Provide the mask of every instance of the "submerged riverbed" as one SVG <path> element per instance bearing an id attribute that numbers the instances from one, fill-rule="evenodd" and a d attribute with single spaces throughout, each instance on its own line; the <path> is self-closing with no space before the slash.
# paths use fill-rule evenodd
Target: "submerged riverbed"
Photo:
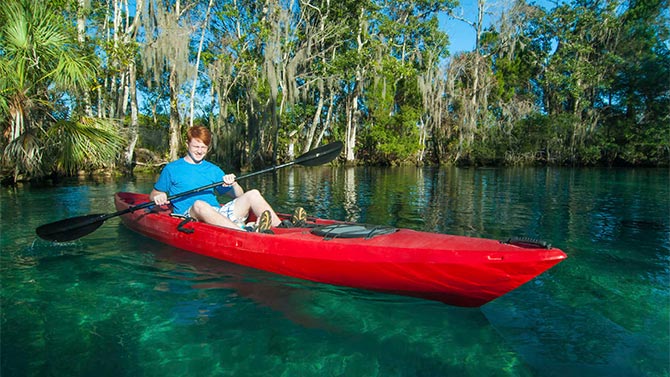
<path id="1" fill-rule="evenodd" d="M 515 291 L 480 308 L 457 308 L 436 302 L 306 282 L 203 257 L 166 246 L 129 231 L 114 217 L 92 234 L 70 243 L 54 244 L 38 239 L 33 230 L 41 224 L 78 215 L 115 212 L 112 197 L 116 191 L 150 191 L 155 176 L 118 181 L 70 181 L 51 186 L 22 185 L 1 190 L 1 376 L 462 376 L 667 376 L 670 372 L 670 184 L 668 169 L 590 169 L 514 168 L 486 169 L 429 168 L 295 168 L 243 180 L 243 187 L 260 189 L 279 212 L 290 212 L 299 205 L 318 217 L 405 227 L 420 230 L 497 239 L 520 236 L 543 239 L 568 253 L 568 259 Z"/>

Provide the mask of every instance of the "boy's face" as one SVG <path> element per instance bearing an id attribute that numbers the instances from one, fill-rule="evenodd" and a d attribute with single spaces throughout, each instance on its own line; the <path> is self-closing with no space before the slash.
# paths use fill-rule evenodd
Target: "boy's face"
<path id="1" fill-rule="evenodd" d="M 203 160 L 208 151 L 208 146 L 199 139 L 194 138 L 189 142 L 187 144 L 187 148 L 189 157 L 194 161 L 192 162 L 198 163 Z"/>

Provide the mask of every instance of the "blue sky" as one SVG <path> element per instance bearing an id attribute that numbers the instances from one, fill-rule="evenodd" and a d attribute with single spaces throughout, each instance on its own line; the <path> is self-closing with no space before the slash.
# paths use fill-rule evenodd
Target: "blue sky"
<path id="1" fill-rule="evenodd" d="M 438 17 L 440 28 L 448 34 L 450 43 L 449 50 L 452 57 L 456 52 L 471 51 L 474 49 L 475 41 L 475 32 L 473 28 L 462 21 L 455 20 L 442 13 Z"/>
<path id="2" fill-rule="evenodd" d="M 449 35 L 450 45 L 449 50 L 452 56 L 457 52 L 470 51 L 474 50 L 475 40 L 475 31 L 471 26 L 462 21 L 451 18 L 445 12 L 441 12 L 438 17 L 440 28 Z M 478 9 L 478 0 L 460 0 L 458 7 L 453 10 L 454 14 L 458 15 L 463 18 L 469 20 L 476 20 Z M 485 6 L 487 12 L 498 13 L 504 7 L 509 7 L 509 2 L 504 2 L 498 3 L 488 2 Z M 483 22 L 488 25 L 492 20 L 490 15 L 486 15 Z"/>
<path id="3" fill-rule="evenodd" d="M 449 50 L 452 56 L 458 52 L 474 50 L 475 38 L 475 32 L 473 28 L 462 21 L 456 20 L 446 15 L 447 14 L 443 12 L 438 15 L 438 19 L 441 29 L 449 35 L 450 43 Z M 513 4 L 509 1 L 496 2 L 493 0 L 486 4 L 486 9 L 487 13 L 492 14 L 484 17 L 485 28 L 493 21 L 498 21 L 500 12 L 504 9 L 508 9 Z M 475 20 L 477 13 L 477 0 L 461 0 L 458 8 L 454 9 L 455 13 L 468 20 Z M 547 9 L 551 9 L 560 3 L 562 3 L 566 0 L 536 0 L 529 3 L 536 4 Z"/>

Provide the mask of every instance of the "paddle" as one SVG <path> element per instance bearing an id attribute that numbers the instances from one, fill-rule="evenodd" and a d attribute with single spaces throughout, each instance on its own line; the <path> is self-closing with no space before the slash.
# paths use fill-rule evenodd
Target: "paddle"
<path id="1" fill-rule="evenodd" d="M 41 238 L 49 241 L 64 242 L 77 239 L 91 233 L 101 226 L 103 222 L 110 218 L 122 215 L 155 205 L 156 204 L 152 201 L 109 214 L 93 214 L 65 219 L 39 226 L 36 230 L 37 235 Z M 331 161 L 339 155 L 343 147 L 342 142 L 338 141 L 327 145 L 316 148 L 298 157 L 293 161 L 241 176 L 236 178 L 237 181 L 244 179 L 294 165 L 311 166 L 317 166 Z M 222 184 L 222 182 L 217 182 L 167 197 L 170 200 L 194 193 L 213 188 Z"/>

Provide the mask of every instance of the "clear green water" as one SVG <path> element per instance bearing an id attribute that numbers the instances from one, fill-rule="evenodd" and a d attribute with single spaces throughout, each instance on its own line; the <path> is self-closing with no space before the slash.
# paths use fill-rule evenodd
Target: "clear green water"
<path id="1" fill-rule="evenodd" d="M 154 242 L 126 230 L 115 217 L 89 236 L 67 244 L 53 244 L 37 239 L 33 230 L 41 224 L 82 214 L 114 212 L 112 196 L 115 191 L 149 191 L 155 176 L 128 181 L 68 182 L 49 187 L 23 186 L 1 189 L 1 283 L 0 376 L 590 376 L 669 376 L 670 366 L 670 185 L 668 170 L 540 169 L 293 168 L 244 182 L 245 186 L 260 188 L 279 211 L 289 212 L 298 204 L 317 216 L 500 239 L 515 235 L 541 238 L 564 250 L 570 258 L 536 279 L 482 308 L 459 308 L 428 301 L 305 282 L 198 256 Z"/>

